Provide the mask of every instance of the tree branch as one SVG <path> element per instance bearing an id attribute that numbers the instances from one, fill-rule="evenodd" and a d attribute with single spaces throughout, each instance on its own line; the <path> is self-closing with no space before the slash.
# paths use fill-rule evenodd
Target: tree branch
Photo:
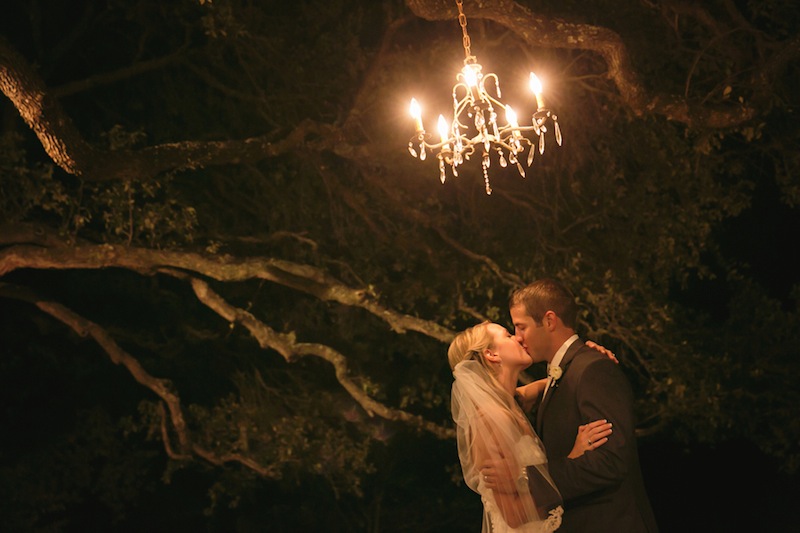
<path id="1" fill-rule="evenodd" d="M 293 334 L 278 333 L 249 312 L 231 305 L 218 294 L 205 282 L 195 277 L 187 276 L 181 272 L 165 271 L 169 274 L 182 279 L 188 279 L 196 295 L 200 301 L 227 321 L 239 324 L 246 328 L 257 341 L 261 348 L 275 350 L 288 362 L 294 362 L 298 356 L 314 356 L 325 360 L 333 366 L 338 381 L 356 402 L 371 416 L 378 415 L 385 419 L 400 421 L 427 431 L 442 439 L 455 437 L 454 431 L 435 424 L 419 416 L 397 409 L 390 408 L 368 396 L 359 385 L 350 378 L 346 357 L 336 350 L 326 345 L 315 343 L 297 343 Z"/>
<path id="2" fill-rule="evenodd" d="M 45 151 L 56 164 L 68 173 L 90 181 L 124 180 L 146 180 L 168 171 L 198 168 L 210 165 L 235 164 L 255 162 L 283 154 L 304 145 L 306 137 L 313 134 L 322 139 L 319 148 L 333 146 L 333 141 L 327 141 L 324 137 L 334 135 L 335 131 L 310 121 L 302 122 L 280 140 L 275 141 L 268 135 L 239 140 L 221 141 L 183 141 L 158 145 L 136 150 L 104 151 L 91 146 L 83 137 L 55 97 L 46 87 L 38 74 L 5 38 L 0 37 L 0 89 L 12 102 L 28 126 L 38 137 Z"/>
<path id="3" fill-rule="evenodd" d="M 455 334 L 451 331 L 434 322 L 399 313 L 380 304 L 368 289 L 359 289 L 348 286 L 324 272 L 313 267 L 273 258 L 233 258 L 229 256 L 208 256 L 190 252 L 159 250 L 111 245 L 82 245 L 69 248 L 45 248 L 28 245 L 14 245 L 0 251 L 0 277 L 20 268 L 53 269 L 96 269 L 113 267 L 124 268 L 143 274 L 151 275 L 168 269 L 174 269 L 197 273 L 219 281 L 241 281 L 249 279 L 261 279 L 289 287 L 313 296 L 322 301 L 334 301 L 343 305 L 362 308 L 385 322 L 396 332 L 402 334 L 408 331 L 414 331 L 448 344 Z M 0 245 L 7 241 L 6 237 L 0 232 Z"/>
<path id="4" fill-rule="evenodd" d="M 185 419 L 179 396 L 170 380 L 154 377 L 143 368 L 137 359 L 122 349 L 105 329 L 58 303 L 41 299 L 31 291 L 22 287 L 0 282 L 0 296 L 29 302 L 69 327 L 82 337 L 91 336 L 107 354 L 113 363 L 124 366 L 137 382 L 154 392 L 162 401 L 159 406 L 162 422 L 161 426 L 162 440 L 167 454 L 171 459 L 184 460 L 191 458 L 191 453 L 211 463 L 219 466 L 231 462 L 239 463 L 265 477 L 276 477 L 281 473 L 277 470 L 263 465 L 251 458 L 238 453 L 218 454 L 203 447 L 192 441 Z M 167 422 L 169 421 L 178 438 L 179 450 L 173 449 Z"/>
<path id="5" fill-rule="evenodd" d="M 185 53 L 186 46 L 167 55 L 143 61 L 139 61 L 125 67 L 110 72 L 94 75 L 84 79 L 75 81 L 56 87 L 52 88 L 52 96 L 59 99 L 71 95 L 93 89 L 99 86 L 114 83 L 131 78 L 150 71 L 159 69 L 179 61 Z"/>
<path id="6" fill-rule="evenodd" d="M 170 380 L 157 378 L 149 374 L 142 366 L 137 359 L 121 348 L 106 330 L 97 324 L 79 315 L 68 308 L 56 302 L 41 299 L 31 291 L 25 288 L 0 281 L 0 295 L 6 297 L 28 302 L 66 325 L 82 337 L 91 336 L 106 353 L 114 364 L 124 366 L 137 382 L 154 392 L 168 407 L 170 420 L 173 428 L 177 434 L 181 450 L 185 451 L 189 449 L 191 441 L 181 406 L 179 396 Z"/>

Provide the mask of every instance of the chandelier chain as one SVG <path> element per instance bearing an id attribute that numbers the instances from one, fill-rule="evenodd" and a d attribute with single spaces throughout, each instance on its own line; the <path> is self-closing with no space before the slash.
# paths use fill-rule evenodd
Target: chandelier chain
<path id="1" fill-rule="evenodd" d="M 462 30 L 462 39 L 465 52 L 465 63 L 474 62 L 477 60 L 471 55 L 471 43 L 470 38 L 467 32 L 467 21 L 466 16 L 463 11 L 463 0 L 455 0 L 459 11 L 458 20 Z"/>

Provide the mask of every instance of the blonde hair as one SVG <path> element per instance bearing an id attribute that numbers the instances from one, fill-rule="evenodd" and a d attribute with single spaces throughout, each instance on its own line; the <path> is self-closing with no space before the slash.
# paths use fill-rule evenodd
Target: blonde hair
<path id="1" fill-rule="evenodd" d="M 514 398 L 505 390 L 498 380 L 497 370 L 483 355 L 484 351 L 493 347 L 493 338 L 488 327 L 493 322 L 485 321 L 458 333 L 448 348 L 448 361 L 452 371 L 461 361 L 476 360 L 485 370 L 492 386 L 498 393 L 499 398 L 510 408 L 515 402 Z"/>
<path id="2" fill-rule="evenodd" d="M 492 372 L 491 367 L 482 355 L 483 351 L 491 347 L 493 340 L 488 328 L 491 322 L 486 321 L 469 328 L 455 336 L 448 349 L 448 361 L 452 371 L 458 363 L 466 360 L 473 359 L 478 361 L 488 370 Z"/>

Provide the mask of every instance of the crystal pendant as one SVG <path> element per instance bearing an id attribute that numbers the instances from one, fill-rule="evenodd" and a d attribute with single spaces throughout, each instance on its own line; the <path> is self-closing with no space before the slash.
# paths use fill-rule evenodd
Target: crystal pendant
<path id="1" fill-rule="evenodd" d="M 413 143 L 411 142 L 409 142 L 408 148 L 409 152 L 412 156 L 416 158 L 417 157 L 417 153 L 415 149 L 413 147 Z"/>
<path id="2" fill-rule="evenodd" d="M 490 111 L 490 125 L 492 133 L 496 140 L 500 138 L 497 123 L 497 115 L 492 108 Z"/>
<path id="3" fill-rule="evenodd" d="M 545 133 L 543 128 L 542 134 L 539 137 L 539 153 L 543 155 L 545 148 Z"/>
<path id="4" fill-rule="evenodd" d="M 475 118 L 474 122 L 475 126 L 478 131 L 483 131 L 486 123 L 485 118 L 483 112 L 478 112 L 475 114 Z"/>
<path id="5" fill-rule="evenodd" d="M 502 168 L 506 168 L 508 163 L 505 157 L 504 156 L 502 149 L 498 147 L 496 150 L 498 154 L 499 159 L 499 163 Z M 513 157 L 512 154 L 509 154 L 509 157 Z"/>
<path id="6" fill-rule="evenodd" d="M 533 163 L 536 150 L 532 145 L 529 150 L 528 158 L 527 159 L 527 164 L 529 168 Z"/>
<path id="7" fill-rule="evenodd" d="M 554 131 L 557 144 L 560 146 L 562 145 L 562 136 L 561 131 L 559 125 L 557 121 L 557 117 L 553 114 L 554 127 Z"/>

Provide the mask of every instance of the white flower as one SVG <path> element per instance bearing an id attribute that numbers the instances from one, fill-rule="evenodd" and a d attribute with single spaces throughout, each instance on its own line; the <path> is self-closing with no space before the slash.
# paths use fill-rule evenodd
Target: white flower
<path id="1" fill-rule="evenodd" d="M 550 377 L 555 381 L 559 380 L 561 378 L 562 374 L 562 369 L 560 366 L 556 365 L 557 366 L 550 366 L 548 370 L 548 376 Z"/>

